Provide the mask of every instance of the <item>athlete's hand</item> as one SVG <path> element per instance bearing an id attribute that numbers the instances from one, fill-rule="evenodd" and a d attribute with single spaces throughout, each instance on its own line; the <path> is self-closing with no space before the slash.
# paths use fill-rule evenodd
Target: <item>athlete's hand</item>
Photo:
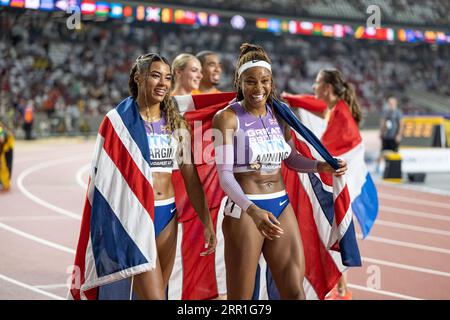
<path id="1" fill-rule="evenodd" d="M 339 169 L 336 170 L 330 165 L 327 162 L 321 161 L 317 164 L 317 171 L 320 173 L 328 173 L 332 174 L 337 177 L 344 175 L 348 168 L 346 162 L 342 160 L 338 159 Z"/>
<path id="2" fill-rule="evenodd" d="M 278 238 L 284 233 L 283 228 L 279 227 L 280 223 L 272 213 L 268 211 L 264 210 L 260 208 L 253 203 L 246 211 L 250 216 L 253 220 L 257 228 L 264 237 L 272 241 L 275 237 Z"/>
<path id="3" fill-rule="evenodd" d="M 205 247 L 206 250 L 200 253 L 200 256 L 205 256 L 210 254 L 214 252 L 216 248 L 217 242 L 214 230 L 212 225 L 204 227 L 204 231 Z"/>

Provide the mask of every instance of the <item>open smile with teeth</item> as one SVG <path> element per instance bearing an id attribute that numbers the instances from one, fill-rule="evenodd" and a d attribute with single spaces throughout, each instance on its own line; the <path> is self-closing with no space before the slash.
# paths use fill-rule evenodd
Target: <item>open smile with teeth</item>
<path id="1" fill-rule="evenodd" d="M 252 99 L 256 102 L 260 102 L 263 101 L 264 97 L 264 95 L 263 94 L 259 94 L 257 95 L 252 95 Z"/>
<path id="2" fill-rule="evenodd" d="M 156 89 L 155 92 L 158 96 L 159 95 L 164 96 L 166 92 L 166 90 L 162 89 Z"/>

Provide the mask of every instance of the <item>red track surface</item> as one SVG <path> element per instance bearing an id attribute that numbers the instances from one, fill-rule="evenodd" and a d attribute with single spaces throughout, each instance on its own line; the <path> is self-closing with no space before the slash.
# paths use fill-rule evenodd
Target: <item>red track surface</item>
<path id="1" fill-rule="evenodd" d="M 80 139 L 66 139 L 48 142 L 38 141 L 30 143 L 19 142 L 16 147 L 12 188 L 10 192 L 0 194 L 0 299 L 45 299 L 66 298 L 67 292 L 66 282 L 69 276 L 68 269 L 73 262 L 78 236 L 85 190 L 82 186 L 86 181 L 93 148 L 93 140 L 85 142 Z M 450 299 L 450 197 L 403 189 L 400 185 L 381 184 L 377 184 L 380 204 L 380 212 L 377 222 L 368 238 L 359 242 L 364 267 L 349 271 L 348 278 L 354 299 Z"/>

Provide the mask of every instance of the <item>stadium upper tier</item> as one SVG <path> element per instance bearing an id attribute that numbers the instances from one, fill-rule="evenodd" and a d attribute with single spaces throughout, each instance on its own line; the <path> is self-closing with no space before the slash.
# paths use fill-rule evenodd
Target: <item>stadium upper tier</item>
<path id="1" fill-rule="evenodd" d="M 446 0 L 425 0 L 421 1 L 413 0 L 300 0 L 254 0 L 250 1 L 234 0 L 165 0 L 163 1 L 150 1 L 153 3 L 175 4 L 200 8 L 206 8 L 258 13 L 261 14 L 276 14 L 282 16 L 296 16 L 302 18 L 333 19 L 355 21 L 361 22 L 366 20 L 368 16 L 366 12 L 369 5 L 378 5 L 381 11 L 382 23 L 404 25 L 433 26 L 439 26 L 448 27 L 450 20 L 450 1 Z"/>

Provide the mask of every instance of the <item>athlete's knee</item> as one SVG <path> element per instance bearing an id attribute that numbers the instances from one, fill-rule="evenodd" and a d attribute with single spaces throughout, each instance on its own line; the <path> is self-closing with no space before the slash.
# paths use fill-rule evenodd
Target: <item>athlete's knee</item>
<path id="1" fill-rule="evenodd" d="M 306 300 L 306 296 L 304 292 L 303 288 L 297 288 L 287 293 L 284 299 L 289 300 Z"/>
<path id="2" fill-rule="evenodd" d="M 166 298 L 165 292 L 162 290 L 136 290 L 137 295 L 140 300 L 165 300 Z"/>

